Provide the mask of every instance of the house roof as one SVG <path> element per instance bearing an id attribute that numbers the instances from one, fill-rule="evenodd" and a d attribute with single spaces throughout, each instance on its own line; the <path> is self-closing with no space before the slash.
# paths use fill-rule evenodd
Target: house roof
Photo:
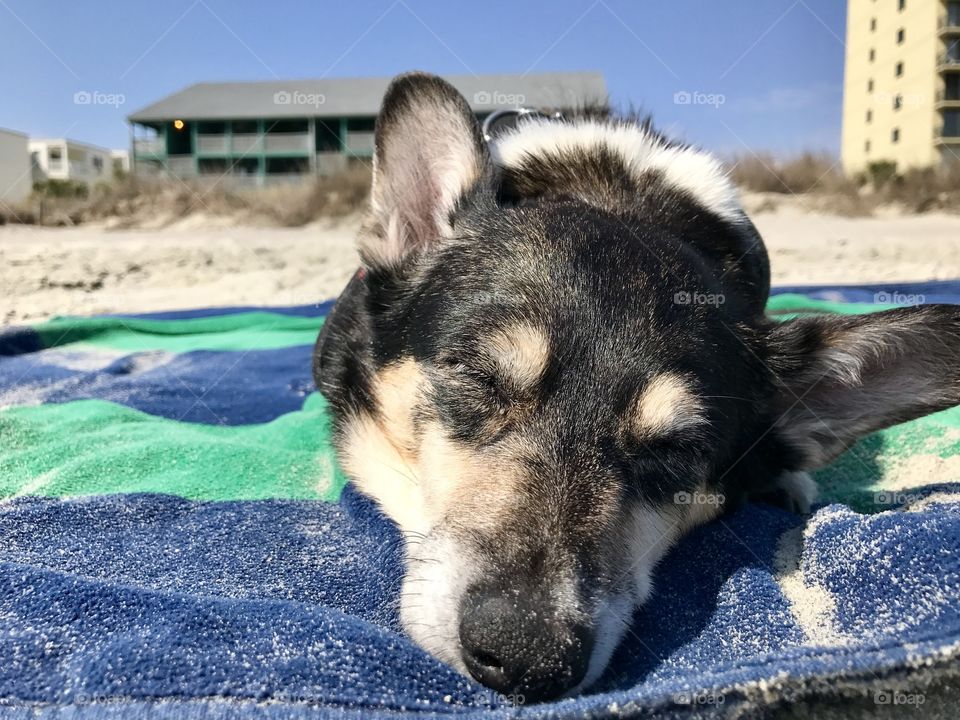
<path id="1" fill-rule="evenodd" d="M 251 119 L 257 118 L 375 116 L 391 78 L 348 78 L 251 82 L 201 83 L 189 86 L 133 113 L 128 118 L 131 122 L 144 123 L 169 121 L 178 118 L 204 120 Z M 596 72 L 513 75 L 452 76 L 446 77 L 466 98 L 474 110 L 479 112 L 523 106 L 554 108 L 571 107 L 604 103 L 608 100 L 604 76 Z"/>

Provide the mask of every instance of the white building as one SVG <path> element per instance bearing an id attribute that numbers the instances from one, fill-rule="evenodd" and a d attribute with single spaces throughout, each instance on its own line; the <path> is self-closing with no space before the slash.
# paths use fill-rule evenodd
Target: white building
<path id="1" fill-rule="evenodd" d="M 29 148 L 33 169 L 33 182 L 42 182 L 48 180 L 69 180 L 79 182 L 91 187 L 100 182 L 110 181 L 113 176 L 113 150 L 62 138 L 55 139 L 29 139 Z"/>
<path id="2" fill-rule="evenodd" d="M 111 151 L 111 156 L 113 164 L 113 173 L 128 173 L 131 168 L 130 155 L 128 150 L 115 149 Z"/>
<path id="3" fill-rule="evenodd" d="M 9 204 L 19 203 L 27 199 L 32 189 L 32 183 L 30 157 L 28 150 L 28 137 L 24 134 L 8 130 L 0 129 L 0 203 Z"/>

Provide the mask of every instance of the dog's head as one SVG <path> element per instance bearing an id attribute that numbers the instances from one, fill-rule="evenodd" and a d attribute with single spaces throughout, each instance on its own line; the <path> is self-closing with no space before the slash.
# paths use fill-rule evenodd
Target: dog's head
<path id="1" fill-rule="evenodd" d="M 866 432 L 958 402 L 959 324 L 955 310 L 931 307 L 861 317 L 807 318 L 773 326 L 761 316 L 768 284 L 763 248 L 717 163 L 701 152 L 667 143 L 641 127 L 593 122 L 528 124 L 488 149 L 468 105 L 451 86 L 432 76 L 406 75 L 391 84 L 378 121 L 371 214 L 359 241 L 366 272 L 365 326 L 364 360 L 350 370 L 358 392 L 337 406 L 341 461 L 362 491 L 374 497 L 407 535 L 407 563 L 400 616 L 409 635 L 429 651 L 495 689 L 535 699 L 556 696 L 596 679 L 629 625 L 632 609 L 649 596 L 653 565 L 686 529 L 713 516 L 743 493 L 789 488 L 794 473 L 826 463 Z"/>

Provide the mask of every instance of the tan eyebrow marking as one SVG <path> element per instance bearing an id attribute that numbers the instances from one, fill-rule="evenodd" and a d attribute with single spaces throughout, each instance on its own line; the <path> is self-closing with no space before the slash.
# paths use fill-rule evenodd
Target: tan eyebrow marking
<path id="1" fill-rule="evenodd" d="M 691 428 L 706 423 L 703 404 L 691 389 L 689 384 L 680 374 L 667 372 L 656 376 L 649 382 L 637 398 L 635 412 L 633 418 L 633 429 L 640 437 L 654 437 Z"/>
<path id="2" fill-rule="evenodd" d="M 506 378 L 512 381 L 522 388 L 528 388 L 538 381 L 546 369 L 549 360 L 550 346 L 548 337 L 543 330 L 527 322 L 521 322 L 499 330 L 488 339 L 486 345 L 491 358 L 503 372 Z"/>

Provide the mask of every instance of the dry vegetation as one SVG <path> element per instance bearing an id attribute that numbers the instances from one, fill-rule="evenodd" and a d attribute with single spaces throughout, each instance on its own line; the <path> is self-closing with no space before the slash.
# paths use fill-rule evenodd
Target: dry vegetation
<path id="1" fill-rule="evenodd" d="M 245 189 L 231 188 L 227 183 L 203 184 L 170 179 L 149 179 L 128 177 L 96 187 L 86 198 L 60 185 L 35 193 L 27 204 L 13 209 L 0 204 L 0 224 L 17 223 L 53 226 L 69 226 L 92 222 L 104 223 L 111 228 L 163 228 L 190 218 L 202 218 L 216 224 L 293 227 L 306 225 L 321 219 L 346 217 L 361 210 L 367 200 L 370 182 L 370 168 L 357 163 L 338 175 L 317 178 L 313 183 Z M 907 214 L 937 211 L 960 213 L 960 162 L 944 170 L 911 170 L 899 175 L 892 163 L 875 163 L 865 175 L 853 178 L 843 175 L 838 162 L 829 156 L 809 153 L 783 161 L 768 155 L 747 155 L 729 161 L 732 177 L 741 189 L 756 194 L 746 206 L 751 213 L 774 211 L 788 198 L 808 211 L 854 217 L 870 216 L 885 208 Z"/>
<path id="2" fill-rule="evenodd" d="M 942 170 L 912 170 L 899 174 L 892 163 L 875 162 L 864 175 L 852 178 L 843 174 L 837 161 L 827 156 L 808 153 L 786 161 L 779 161 L 768 155 L 754 155 L 737 158 L 730 164 L 733 178 L 740 187 L 749 191 L 766 194 L 765 209 L 775 209 L 777 195 L 794 195 L 800 197 L 808 209 L 851 216 L 870 216 L 881 207 L 894 207 L 908 213 L 921 213 L 937 210 L 960 213 L 960 162 Z"/>
<path id="3" fill-rule="evenodd" d="M 163 227 L 193 216 L 227 220 L 240 224 L 299 227 L 320 219 L 345 217 L 360 210 L 366 202 L 371 179 L 369 167 L 357 164 L 338 174 L 319 178 L 311 183 L 270 186 L 265 188 L 235 189 L 225 183 L 205 184 L 177 180 L 128 177 L 96 187 L 87 197 L 44 191 L 35 192 L 25 205 L 15 208 L 0 207 L 0 225 L 6 222 L 54 226 L 69 226 L 92 222 L 104 222 L 113 228 Z"/>

